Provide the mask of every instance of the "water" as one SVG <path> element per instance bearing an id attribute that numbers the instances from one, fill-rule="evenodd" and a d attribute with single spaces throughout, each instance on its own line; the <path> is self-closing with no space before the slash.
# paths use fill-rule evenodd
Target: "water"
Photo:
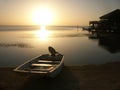
<path id="1" fill-rule="evenodd" d="M 45 33 L 40 31 L 38 26 L 35 27 L 31 26 L 1 26 L 0 29 L 0 65 L 1 67 L 6 66 L 17 66 L 20 64 L 24 63 L 25 61 L 30 59 L 34 57 L 42 54 L 49 53 L 47 49 L 49 47 L 47 46 L 52 46 L 59 52 L 65 55 L 65 65 L 71 65 L 76 66 L 80 65 L 93 64 L 102 64 L 110 62 L 119 61 L 120 59 L 120 50 L 118 41 L 113 40 L 111 45 L 111 41 L 107 40 L 104 42 L 103 40 L 99 39 L 92 39 L 87 37 L 89 36 L 87 31 L 82 31 L 80 27 L 78 28 L 71 26 L 70 28 L 69 26 L 65 27 L 63 26 L 47 27 L 47 30 Z M 49 33 L 46 34 L 46 32 L 49 32 Z M 113 47 L 113 43 L 115 44 Z M 118 44 L 117 46 L 115 45 Z"/>

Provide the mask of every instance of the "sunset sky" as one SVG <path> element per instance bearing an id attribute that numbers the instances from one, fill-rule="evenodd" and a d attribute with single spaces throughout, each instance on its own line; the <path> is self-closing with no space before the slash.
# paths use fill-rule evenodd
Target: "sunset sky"
<path id="1" fill-rule="evenodd" d="M 98 20 L 100 16 L 101 16 L 116 9 L 120 9 L 120 0 L 0 0 L 0 25 L 37 25 L 41 24 L 56 25 L 88 25 L 88 22 L 91 20 Z"/>

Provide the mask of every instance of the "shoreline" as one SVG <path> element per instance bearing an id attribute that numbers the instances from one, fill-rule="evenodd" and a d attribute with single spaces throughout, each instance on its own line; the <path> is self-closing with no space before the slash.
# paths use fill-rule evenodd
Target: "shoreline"
<path id="1" fill-rule="evenodd" d="M 60 74 L 55 78 L 51 79 L 52 78 L 42 78 L 38 76 L 34 77 L 34 76 L 31 77 L 23 75 L 20 75 L 14 72 L 13 71 L 14 67 L 0 67 L 0 75 L 1 73 L 0 80 L 0 90 L 49 90 L 47 89 L 54 90 L 119 90 L 120 88 L 120 70 L 120 62 L 111 62 L 113 63 L 108 63 L 100 65 L 92 65 L 74 66 L 65 66 L 62 70 Z"/>

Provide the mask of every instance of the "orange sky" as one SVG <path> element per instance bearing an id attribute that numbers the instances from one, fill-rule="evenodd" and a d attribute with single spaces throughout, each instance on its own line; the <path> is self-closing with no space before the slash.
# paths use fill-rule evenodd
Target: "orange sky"
<path id="1" fill-rule="evenodd" d="M 40 8 L 47 8 L 49 12 L 53 13 L 52 14 L 52 18 L 50 22 L 46 24 L 51 25 L 88 25 L 88 22 L 91 20 L 98 20 L 100 16 L 112 11 L 116 9 L 120 8 L 120 0 L 0 0 L 0 25 L 36 25 L 40 23 L 37 23 L 41 20 L 39 17 L 39 15 L 37 19 L 36 18 L 35 12 L 37 11 L 41 13 L 40 14 L 45 11 L 39 11 Z M 43 21 L 47 22 L 48 18 L 46 18 L 50 16 L 49 13 L 46 17 L 42 16 Z"/>

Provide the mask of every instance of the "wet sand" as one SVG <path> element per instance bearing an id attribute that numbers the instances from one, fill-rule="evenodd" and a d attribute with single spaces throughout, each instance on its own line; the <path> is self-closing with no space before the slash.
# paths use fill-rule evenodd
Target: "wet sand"
<path id="1" fill-rule="evenodd" d="M 32 76 L 20 75 L 12 71 L 14 67 L 6 67 L 0 68 L 0 90 L 120 90 L 120 62 L 116 62 L 112 63 L 109 63 L 101 65 L 93 65 L 75 66 L 65 66 L 62 70 L 60 74 L 55 78 L 45 78 L 47 77 L 42 78 L 38 76 Z"/>

